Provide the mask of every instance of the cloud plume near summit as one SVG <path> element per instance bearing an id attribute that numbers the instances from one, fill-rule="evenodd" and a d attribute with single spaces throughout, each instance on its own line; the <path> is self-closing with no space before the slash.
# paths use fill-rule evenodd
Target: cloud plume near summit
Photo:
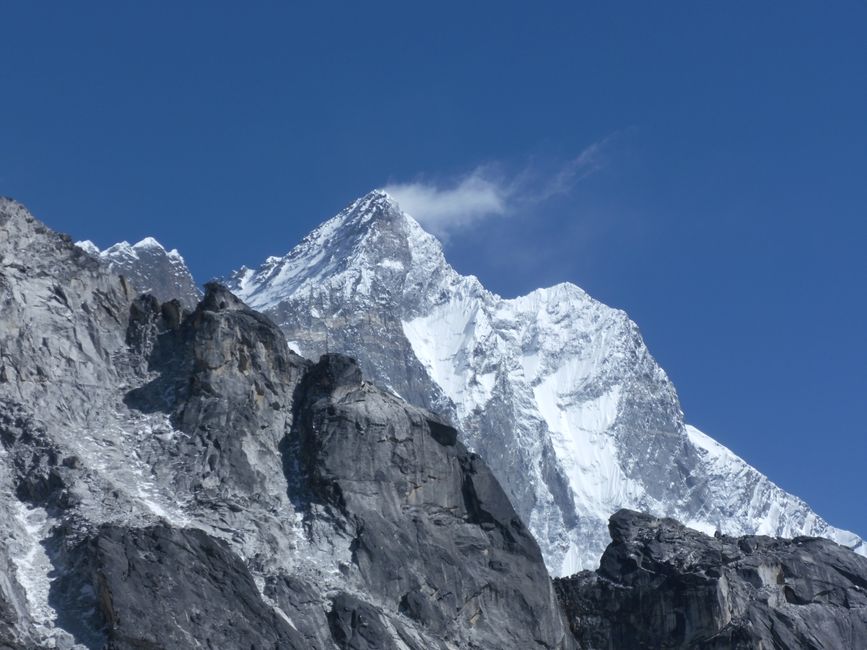
<path id="1" fill-rule="evenodd" d="M 576 156 L 546 173 L 541 172 L 537 164 L 529 163 L 516 173 L 505 173 L 502 165 L 494 164 L 483 165 L 449 182 L 421 179 L 411 182 L 387 184 L 383 189 L 396 199 L 401 208 L 418 220 L 429 231 L 442 238 L 487 218 L 507 215 L 571 191 L 578 182 L 605 167 L 609 144 L 614 136 L 610 136 L 587 147 Z"/>
<path id="2" fill-rule="evenodd" d="M 506 211 L 511 192 L 509 184 L 486 173 L 486 168 L 477 168 L 451 185 L 443 185 L 421 181 L 388 185 L 383 189 L 397 200 L 401 207 L 436 235 L 445 236 L 454 230 L 490 216 L 503 215 Z"/>

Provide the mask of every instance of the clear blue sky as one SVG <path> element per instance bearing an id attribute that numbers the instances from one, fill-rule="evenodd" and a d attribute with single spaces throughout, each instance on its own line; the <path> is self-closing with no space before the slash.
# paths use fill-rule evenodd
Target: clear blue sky
<path id="1" fill-rule="evenodd" d="M 760 2 L 639 2 L 503 3 L 309 3 L 303 10 L 282 2 L 4 2 L 0 43 L 0 193 L 20 199 L 50 226 L 103 245 L 150 235 L 182 251 L 200 281 L 287 250 L 312 227 L 373 187 L 410 182 L 439 198 L 461 200 L 460 187 L 492 192 L 496 206 L 448 226 L 447 252 L 454 265 L 506 296 L 567 279 L 630 313 L 678 387 L 688 419 L 808 502 L 833 523 L 867 535 L 865 496 L 867 453 L 867 291 L 867 3 L 863 0 Z"/>

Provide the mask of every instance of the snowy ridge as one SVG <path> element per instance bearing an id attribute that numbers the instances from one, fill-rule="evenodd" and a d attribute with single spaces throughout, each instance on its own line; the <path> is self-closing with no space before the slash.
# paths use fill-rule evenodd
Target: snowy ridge
<path id="1" fill-rule="evenodd" d="M 315 357 L 328 349 L 356 355 L 369 377 L 413 402 L 445 412 L 459 424 L 466 443 L 485 457 L 537 538 L 551 573 L 559 576 L 594 567 L 608 540 L 607 519 L 615 510 L 625 507 L 680 519 L 699 529 L 737 534 L 823 535 L 865 554 L 864 542 L 855 535 L 835 528 L 724 447 L 685 424 L 675 388 L 648 351 L 635 324 L 623 312 L 604 305 L 568 282 L 508 300 L 485 290 L 475 277 L 459 275 L 445 260 L 441 245 L 384 192 L 375 190 L 314 230 L 284 257 L 271 257 L 257 270 L 242 268 L 229 279 L 230 288 L 250 305 L 271 315 L 302 354 Z"/>
<path id="2" fill-rule="evenodd" d="M 91 240 L 83 240 L 74 243 L 91 255 L 97 256 L 107 261 L 116 261 L 123 258 L 139 260 L 143 251 L 155 251 L 160 252 L 173 259 L 178 260 L 181 264 L 185 264 L 184 259 L 176 248 L 168 251 L 155 238 L 148 236 L 132 245 L 126 241 L 119 242 L 102 251 Z"/>
<path id="3" fill-rule="evenodd" d="M 153 237 L 146 237 L 132 245 L 126 241 L 117 243 L 102 251 L 92 242 L 88 240 L 76 242 L 77 246 L 104 264 L 112 271 L 130 278 L 138 291 L 152 293 L 162 301 L 177 298 L 188 308 L 194 307 L 201 294 L 181 254 L 175 249 L 168 251 Z"/>

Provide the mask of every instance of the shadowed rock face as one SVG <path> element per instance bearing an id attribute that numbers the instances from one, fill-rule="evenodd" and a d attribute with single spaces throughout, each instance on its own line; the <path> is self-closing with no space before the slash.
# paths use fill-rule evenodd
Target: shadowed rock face
<path id="1" fill-rule="evenodd" d="M 296 629 L 263 601 L 246 566 L 227 544 L 196 529 L 180 529 L 159 525 L 141 528 L 100 527 L 89 540 L 75 550 L 76 569 L 58 580 L 57 590 L 68 595 L 76 591 L 92 596 L 92 603 L 80 602 L 81 610 L 94 612 L 95 623 L 103 629 L 107 648 L 174 648 L 197 647 L 230 648 L 305 648 L 304 639 Z"/>
<path id="2" fill-rule="evenodd" d="M 304 477 L 311 489 L 312 498 L 343 517 L 351 534 L 352 561 L 370 594 L 441 638 L 454 638 L 453 628 L 468 630 L 468 638 L 482 647 L 564 647 L 570 644 L 561 631 L 560 617 L 537 546 L 487 467 L 457 441 L 454 429 L 426 411 L 409 407 L 397 398 L 363 382 L 356 362 L 342 355 L 325 355 L 305 376 L 298 388 L 297 447 Z M 344 630 L 349 619 L 341 614 L 338 629 Z"/>
<path id="3" fill-rule="evenodd" d="M 603 555 L 599 570 L 555 580 L 555 587 L 581 647 L 604 649 L 635 648 L 758 649 L 859 648 L 867 645 L 867 559 L 826 539 L 812 538 L 778 539 L 760 536 L 709 537 L 669 519 L 660 519 L 623 509 L 611 517 L 609 527 L 612 541 Z"/>
<path id="4" fill-rule="evenodd" d="M 315 365 L 290 351 L 278 327 L 214 283 L 192 313 L 149 296 L 133 297 L 127 284 L 63 238 L 38 223 L 18 203 L 0 202 L 0 370 L 0 647 L 110 649 L 211 647 L 218 648 L 574 648 L 537 546 L 485 465 L 462 446 L 450 424 L 366 383 L 351 358 L 328 354 Z"/>
<path id="5" fill-rule="evenodd" d="M 280 446 L 291 429 L 293 394 L 309 362 L 290 351 L 280 331 L 267 319 L 245 305 L 219 284 L 209 284 L 202 302 L 182 321 L 177 318 L 178 306 L 167 302 L 161 306 L 152 296 L 142 296 L 134 300 L 127 339 L 131 347 L 147 355 L 149 372 L 158 374 L 152 380 L 126 394 L 125 403 L 136 411 L 168 413 L 174 426 L 187 435 L 173 445 L 172 454 L 181 467 L 170 476 L 177 490 L 194 495 L 197 501 L 246 508 L 269 492 L 283 497 L 286 490 Z"/>

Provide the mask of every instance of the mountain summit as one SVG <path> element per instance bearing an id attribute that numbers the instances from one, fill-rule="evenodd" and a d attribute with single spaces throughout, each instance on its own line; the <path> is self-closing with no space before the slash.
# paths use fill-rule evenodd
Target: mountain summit
<path id="1" fill-rule="evenodd" d="M 342 301 L 389 299 L 396 294 L 415 289 L 422 293 L 442 272 L 457 276 L 446 262 L 439 242 L 423 230 L 416 221 L 401 211 L 396 202 L 385 192 L 377 190 L 357 200 L 335 217 L 316 228 L 284 257 L 269 257 L 258 270 L 242 269 L 233 275 L 229 284 L 255 308 L 267 307 L 327 285 L 329 294 Z"/>
<path id="2" fill-rule="evenodd" d="M 485 289 L 476 277 L 459 275 L 446 261 L 441 244 L 384 192 L 377 190 L 359 199 L 314 230 L 284 257 L 270 257 L 257 269 L 242 268 L 231 276 L 228 286 L 247 303 L 272 317 L 286 334 L 291 347 L 309 358 L 334 350 L 357 358 L 367 376 L 411 402 L 444 413 L 458 423 L 465 441 L 488 462 L 540 544 L 550 572 L 564 576 L 583 568 L 594 568 L 608 541 L 607 520 L 612 513 L 625 507 L 679 519 L 691 527 L 711 533 L 826 536 L 864 554 L 864 542 L 854 534 L 830 526 L 800 499 L 787 493 L 722 445 L 685 423 L 675 388 L 647 349 L 636 326 L 624 312 L 604 305 L 573 284 L 565 283 L 507 300 Z"/>

